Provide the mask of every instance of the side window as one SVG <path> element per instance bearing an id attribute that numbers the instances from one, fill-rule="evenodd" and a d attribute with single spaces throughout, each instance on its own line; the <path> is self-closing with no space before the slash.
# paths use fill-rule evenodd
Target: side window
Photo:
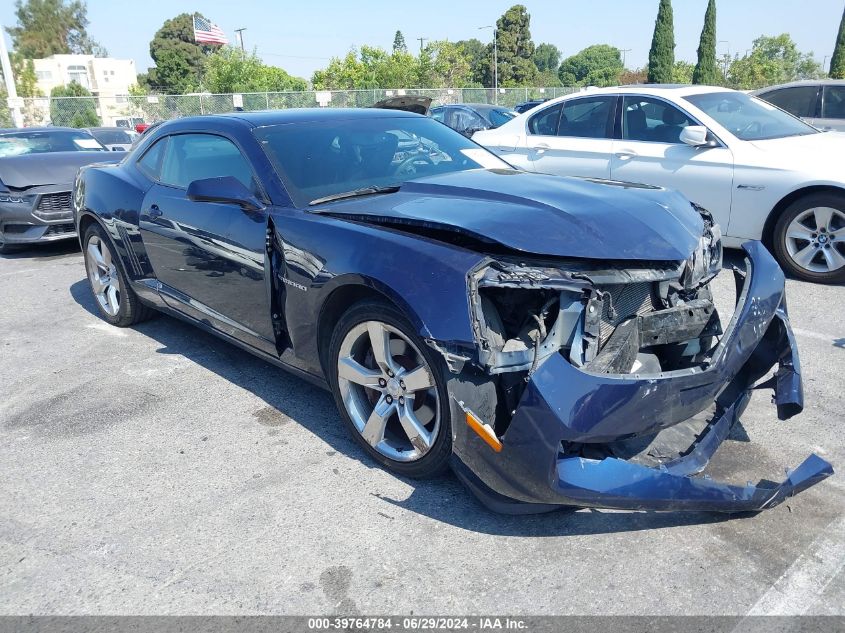
<path id="1" fill-rule="evenodd" d="M 178 134 L 171 137 L 162 161 L 160 181 L 165 184 L 186 189 L 191 182 L 202 179 L 226 176 L 234 177 L 243 183 L 247 188 L 256 193 L 258 189 L 253 177 L 250 165 L 233 143 L 224 137 L 208 134 Z"/>
<path id="2" fill-rule="evenodd" d="M 626 96 L 623 100 L 622 137 L 627 140 L 679 144 L 681 131 L 688 126 L 697 124 L 689 116 L 673 105 L 661 100 L 642 96 Z"/>
<path id="3" fill-rule="evenodd" d="M 822 113 L 822 118 L 845 119 L 845 86 L 838 85 L 824 87 L 824 101 Z"/>
<path id="4" fill-rule="evenodd" d="M 569 100 L 564 102 L 557 135 L 561 136 L 587 138 L 612 138 L 613 113 L 616 96 L 596 96 Z"/>
<path id="5" fill-rule="evenodd" d="M 155 142 L 137 162 L 138 169 L 149 178 L 153 180 L 159 180 L 162 160 L 168 140 L 168 136 Z"/>
<path id="6" fill-rule="evenodd" d="M 818 91 L 818 86 L 802 86 L 798 87 L 783 88 L 759 95 L 761 98 L 794 115 L 800 117 L 811 117 L 815 116 L 815 108 Z"/>
<path id="7" fill-rule="evenodd" d="M 538 135 L 553 136 L 557 134 L 558 124 L 562 107 L 563 105 L 560 104 L 544 109 L 532 116 L 528 123 L 528 129 L 530 134 Z"/>
<path id="8" fill-rule="evenodd" d="M 443 123 L 445 118 L 445 108 L 439 107 L 440 108 L 435 108 L 431 110 L 430 115 L 433 119 L 439 122 Z"/>

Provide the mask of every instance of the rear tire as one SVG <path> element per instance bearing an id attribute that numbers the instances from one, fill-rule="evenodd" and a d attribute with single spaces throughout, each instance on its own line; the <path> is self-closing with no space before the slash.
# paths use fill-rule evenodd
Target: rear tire
<path id="1" fill-rule="evenodd" d="M 104 320 L 118 327 L 129 327 L 155 316 L 155 311 L 142 303 L 130 286 L 127 275 L 110 239 L 99 224 L 93 223 L 85 232 L 83 243 L 83 254 L 90 287 L 100 314 Z"/>
<path id="2" fill-rule="evenodd" d="M 341 318 L 334 330 L 327 357 L 326 373 L 339 412 L 351 434 L 370 456 L 389 470 L 406 477 L 429 478 L 442 474 L 447 469 L 452 450 L 450 410 L 442 359 L 422 339 L 399 311 L 387 303 L 375 301 L 364 301 L 352 306 Z"/>
<path id="3" fill-rule="evenodd" d="M 773 237 L 773 251 L 783 270 L 796 278 L 817 283 L 836 283 L 845 281 L 845 196 L 833 193 L 818 193 L 805 196 L 790 204 L 782 213 L 775 226 Z"/>

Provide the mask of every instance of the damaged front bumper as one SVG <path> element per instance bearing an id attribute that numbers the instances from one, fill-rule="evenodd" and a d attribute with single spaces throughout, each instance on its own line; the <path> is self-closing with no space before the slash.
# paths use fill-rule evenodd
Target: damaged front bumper
<path id="1" fill-rule="evenodd" d="M 544 511 L 565 505 L 603 508 L 735 512 L 765 510 L 833 474 L 831 464 L 813 454 L 781 481 L 742 485 L 723 484 L 700 474 L 745 409 L 753 388 L 773 388 L 778 417 L 785 420 L 803 410 L 803 394 L 797 350 L 786 310 L 783 273 L 760 242 L 749 242 L 743 247 L 747 255 L 747 274 L 737 273 L 738 299 L 734 316 L 707 363 L 685 369 L 655 373 L 606 374 L 575 366 L 561 353 L 549 354 L 526 377 L 527 383 L 505 431 L 497 436 L 488 425 L 489 439 L 477 430 L 498 414 L 488 403 L 496 400 L 495 389 L 484 376 L 473 377 L 467 372 L 451 377 L 449 385 L 454 425 L 454 468 L 459 477 L 490 507 L 499 512 L 524 513 Z M 762 385 L 756 384 L 775 367 L 775 374 Z"/>

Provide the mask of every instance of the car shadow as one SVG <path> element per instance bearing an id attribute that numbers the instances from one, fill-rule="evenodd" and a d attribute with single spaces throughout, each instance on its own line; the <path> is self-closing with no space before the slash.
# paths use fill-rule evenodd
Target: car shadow
<path id="1" fill-rule="evenodd" d="M 158 353 L 184 357 L 258 397 L 270 407 L 289 417 L 326 442 L 333 450 L 355 459 L 374 469 L 379 468 L 348 434 L 334 408 L 333 399 L 329 393 L 198 328 L 165 315 L 132 328 L 162 345 Z M 504 536 L 547 537 L 629 532 L 722 522 L 732 517 L 707 513 L 677 512 L 630 512 L 584 509 L 564 509 L 545 514 L 512 516 L 495 513 L 483 506 L 451 473 L 429 480 L 400 479 L 414 490 L 406 499 L 393 499 L 384 495 L 374 495 L 384 502 L 383 516 L 394 520 L 397 512 L 407 511 L 471 531 Z M 82 279 L 70 286 L 70 295 L 80 307 L 99 318 L 99 313 L 86 279 Z"/>
<path id="2" fill-rule="evenodd" d="M 80 252 L 79 242 L 75 239 L 63 239 L 58 241 L 50 242 L 23 247 L 19 250 L 10 253 L 0 254 L 0 260 L 9 259 L 25 259 L 35 261 L 48 261 L 52 259 L 64 257 L 70 254 L 76 254 Z"/>

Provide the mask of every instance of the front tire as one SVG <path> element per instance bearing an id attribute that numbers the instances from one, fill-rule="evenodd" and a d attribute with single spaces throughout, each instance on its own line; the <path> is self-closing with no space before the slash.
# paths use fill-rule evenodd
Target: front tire
<path id="1" fill-rule="evenodd" d="M 90 287 L 100 314 L 104 320 L 117 327 L 127 327 L 148 319 L 155 314 L 153 310 L 142 303 L 130 286 L 126 274 L 110 240 L 100 225 L 94 223 L 86 230 L 83 241 L 83 254 Z"/>
<path id="2" fill-rule="evenodd" d="M 341 318 L 334 331 L 330 344 L 326 371 L 339 413 L 355 439 L 371 457 L 395 473 L 413 478 L 427 478 L 441 474 L 447 469 L 452 447 L 450 412 L 442 361 L 425 343 L 399 311 L 386 303 L 367 301 L 352 306 Z"/>
<path id="3" fill-rule="evenodd" d="M 800 198 L 785 209 L 775 226 L 774 235 L 774 254 L 784 270 L 793 276 L 807 281 L 821 283 L 835 283 L 845 281 L 845 196 L 832 193 L 817 193 Z"/>

